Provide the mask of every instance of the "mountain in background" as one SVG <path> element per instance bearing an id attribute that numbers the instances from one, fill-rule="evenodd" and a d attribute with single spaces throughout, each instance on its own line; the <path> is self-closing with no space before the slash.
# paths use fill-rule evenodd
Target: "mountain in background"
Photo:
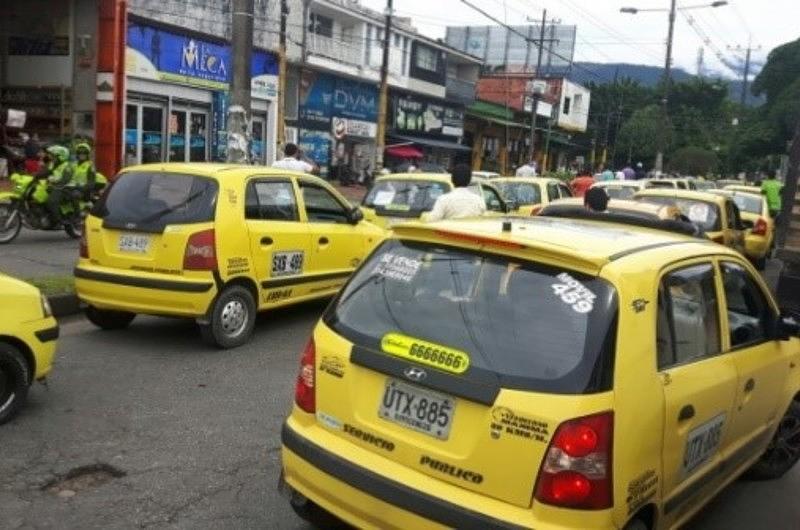
<path id="1" fill-rule="evenodd" d="M 590 82 L 603 83 L 612 83 L 616 72 L 619 78 L 630 78 L 645 86 L 651 87 L 657 85 L 663 76 L 663 68 L 654 66 L 619 63 L 605 63 L 575 62 L 569 77 L 573 81 L 582 84 L 586 84 Z M 720 79 L 728 85 L 730 98 L 735 101 L 740 101 L 742 81 L 729 79 L 710 72 L 706 77 L 710 79 Z M 677 82 L 687 81 L 696 77 L 680 68 L 673 68 L 671 77 Z M 758 106 L 764 102 L 764 98 L 749 94 L 747 103 L 752 106 Z"/>

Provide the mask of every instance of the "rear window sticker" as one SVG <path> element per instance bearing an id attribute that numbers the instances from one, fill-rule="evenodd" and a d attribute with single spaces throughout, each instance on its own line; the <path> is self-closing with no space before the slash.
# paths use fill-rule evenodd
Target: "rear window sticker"
<path id="1" fill-rule="evenodd" d="M 422 265 L 420 260 L 415 259 L 390 253 L 387 253 L 381 256 L 379 263 L 374 268 L 373 273 L 388 279 L 409 283 L 413 280 Z"/>
<path id="2" fill-rule="evenodd" d="M 304 261 L 304 251 L 289 251 L 287 252 L 274 252 L 272 256 L 271 277 L 281 276 L 294 275 L 302 274 Z"/>
<path id="3" fill-rule="evenodd" d="M 382 207 L 386 210 L 395 211 L 409 211 L 412 207 L 408 204 L 387 204 Z"/>
<path id="4" fill-rule="evenodd" d="M 381 348 L 386 353 L 451 373 L 460 374 L 466 371 L 470 363 L 469 357 L 465 352 L 398 333 L 387 333 L 381 340 Z"/>
<path id="5" fill-rule="evenodd" d="M 373 204 L 377 206 L 385 206 L 391 203 L 395 196 L 395 191 L 391 190 L 383 190 L 377 192 L 373 201 Z"/>
<path id="6" fill-rule="evenodd" d="M 713 418 L 707 422 L 697 427 L 688 434 L 686 444 L 682 466 L 683 476 L 687 477 L 712 458 L 718 447 L 721 439 L 722 430 L 727 416 L 723 413 Z"/>
<path id="7" fill-rule="evenodd" d="M 704 223 L 708 222 L 710 213 L 710 209 L 708 205 L 704 203 L 693 203 L 689 208 L 687 215 L 690 221 L 698 223 Z"/>
<path id="8" fill-rule="evenodd" d="M 571 306 L 574 311 L 580 313 L 587 313 L 593 310 L 596 295 L 581 283 L 565 271 L 555 277 L 562 283 L 557 283 L 552 285 L 553 292 L 565 303 Z"/>

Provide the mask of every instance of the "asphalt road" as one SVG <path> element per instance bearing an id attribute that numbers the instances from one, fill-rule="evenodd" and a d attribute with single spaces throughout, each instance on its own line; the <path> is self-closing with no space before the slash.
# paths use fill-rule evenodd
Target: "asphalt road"
<path id="1" fill-rule="evenodd" d="M 17 419 L 0 430 L 0 528 L 180 528 L 307 529 L 275 489 L 279 471 L 279 428 L 291 404 L 299 353 L 325 304 L 316 303 L 261 316 L 252 343 L 235 351 L 223 352 L 204 347 L 192 322 L 140 316 L 127 331 L 100 332 L 78 316 L 63 322 L 58 361 L 48 387 L 34 386 L 28 405 Z M 796 501 L 800 485 L 800 466 L 782 480 L 769 483 L 736 483 L 711 505 L 690 528 L 707 530 L 800 529 L 800 503 Z M 94 465 L 94 474 L 68 480 L 70 470 Z"/>
<path id="2" fill-rule="evenodd" d="M 21 278 L 30 278 L 48 276 L 67 276 L 71 274 L 78 257 L 78 241 L 70 238 L 64 231 L 34 231 L 23 228 L 17 239 L 8 244 L 0 246 L 0 271 L 9 275 Z"/>

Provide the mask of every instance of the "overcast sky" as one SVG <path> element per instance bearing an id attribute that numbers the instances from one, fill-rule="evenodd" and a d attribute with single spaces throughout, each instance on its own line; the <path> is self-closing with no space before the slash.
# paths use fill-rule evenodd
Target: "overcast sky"
<path id="1" fill-rule="evenodd" d="M 576 60 L 598 62 L 623 62 L 663 66 L 667 26 L 667 13 L 641 13 L 633 15 L 619 13 L 620 7 L 659 8 L 669 6 L 668 0 L 469 0 L 509 24 L 525 24 L 527 15 L 540 20 L 543 8 L 548 10 L 548 18 L 559 18 L 563 23 L 577 25 Z M 754 60 L 763 62 L 771 48 L 800 37 L 800 0 L 730 0 L 727 6 L 684 11 L 695 19 L 695 24 L 710 38 L 711 46 L 705 46 L 705 69 L 728 77 L 735 76 L 715 56 L 715 49 L 734 62 L 737 52 L 727 50 L 728 46 L 746 45 L 751 32 L 754 46 L 760 45 L 761 49 L 753 54 Z M 432 37 L 443 37 L 446 25 L 493 24 L 490 20 L 458 0 L 393 0 L 397 16 L 411 16 L 420 32 Z M 698 51 L 704 42 L 680 13 L 676 19 L 674 64 L 695 74 Z M 381 10 L 385 8 L 386 0 L 361 0 L 362 4 Z M 712 3 L 704 0 L 678 0 L 678 7 Z"/>

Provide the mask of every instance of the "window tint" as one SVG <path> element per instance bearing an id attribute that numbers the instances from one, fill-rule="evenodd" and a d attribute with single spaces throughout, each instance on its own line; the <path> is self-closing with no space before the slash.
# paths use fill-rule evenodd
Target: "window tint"
<path id="1" fill-rule="evenodd" d="M 625 200 L 633 198 L 637 190 L 635 188 L 628 186 L 604 186 L 603 188 L 606 192 L 610 199 L 620 199 Z"/>
<path id="2" fill-rule="evenodd" d="M 212 179 L 191 175 L 154 172 L 129 172 L 120 176 L 92 211 L 93 215 L 104 218 L 104 226 L 114 228 L 125 228 L 161 232 L 166 225 L 191 224 L 211 221 L 214 219 L 218 187 L 217 182 Z"/>
<path id="3" fill-rule="evenodd" d="M 745 268 L 737 264 L 728 262 L 722 264 L 723 281 L 727 306 L 727 314 L 729 325 L 731 347 L 734 348 L 767 340 L 769 327 L 775 317 L 767 298 L 759 286 Z"/>
<path id="4" fill-rule="evenodd" d="M 414 212 L 418 213 L 431 210 L 439 196 L 450 191 L 451 185 L 443 182 L 416 180 L 389 180 L 383 179 L 376 182 L 364 199 L 363 204 L 364 206 L 378 209 L 378 213 L 383 211 L 398 212 Z"/>
<path id="5" fill-rule="evenodd" d="M 573 196 L 572 192 L 571 191 L 567 186 L 563 184 L 559 184 L 558 187 L 560 191 L 560 194 L 561 198 L 568 198 Z"/>
<path id="6" fill-rule="evenodd" d="M 617 301 L 615 288 L 603 279 L 575 272 L 507 257 L 436 245 L 389 240 L 376 250 L 349 283 L 324 317 L 327 324 L 356 344 L 381 352 L 381 341 L 388 333 L 396 333 L 463 351 L 470 357 L 470 368 L 496 375 L 502 387 L 568 393 L 598 391 L 610 386 L 616 327 Z"/>
<path id="7" fill-rule="evenodd" d="M 676 184 L 679 189 L 687 189 L 687 186 L 685 182 L 683 181 L 677 181 L 677 183 Z"/>
<path id="8" fill-rule="evenodd" d="M 662 280 L 659 301 L 657 329 L 657 347 L 658 365 L 660 369 L 709 357 L 720 353 L 720 331 L 718 313 L 718 305 L 714 280 L 714 270 L 711 264 L 703 264 L 685 268 L 668 273 Z"/>
<path id="9" fill-rule="evenodd" d="M 732 198 L 735 204 L 736 204 L 740 211 L 761 215 L 762 213 L 763 201 L 762 197 L 754 194 L 734 194 Z"/>
<path id="10" fill-rule="evenodd" d="M 554 183 L 548 183 L 547 188 L 548 198 L 551 202 L 559 198 L 559 191 L 558 186 Z"/>
<path id="11" fill-rule="evenodd" d="M 638 199 L 646 203 L 672 206 L 676 206 L 680 211 L 684 215 L 693 223 L 700 227 L 705 231 L 710 232 L 721 230 L 721 212 L 719 206 L 715 203 L 691 199 L 678 198 L 666 196 L 642 196 Z"/>
<path id="12" fill-rule="evenodd" d="M 534 185 L 529 183 L 511 182 L 505 182 L 498 185 L 505 199 L 512 200 L 518 205 L 532 205 L 541 203 L 540 189 L 538 185 Z"/>
<path id="13" fill-rule="evenodd" d="M 301 184 L 301 188 L 305 205 L 306 214 L 310 222 L 323 222 L 348 223 L 347 213 L 341 203 L 327 190 L 321 187 L 309 184 Z"/>
<path id="14" fill-rule="evenodd" d="M 298 221 L 298 214 L 295 194 L 291 182 L 285 181 L 254 181 L 247 186 L 245 213 L 247 219 L 262 220 Z"/>
<path id="15" fill-rule="evenodd" d="M 487 210 L 497 212 L 503 212 L 503 203 L 499 195 L 496 191 L 491 188 L 484 186 L 482 186 L 483 195 L 486 205 Z"/>

